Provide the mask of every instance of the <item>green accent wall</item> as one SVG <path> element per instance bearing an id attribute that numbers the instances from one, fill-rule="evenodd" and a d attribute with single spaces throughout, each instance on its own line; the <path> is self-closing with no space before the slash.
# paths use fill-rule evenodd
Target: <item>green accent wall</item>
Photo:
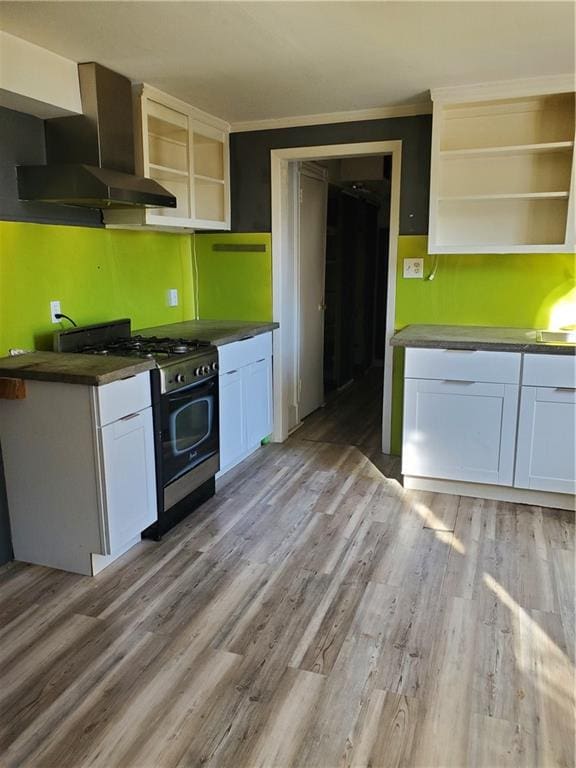
<path id="1" fill-rule="evenodd" d="M 138 232 L 11 222 L 0 222 L 0 355 L 5 355 L 10 347 L 51 349 L 53 331 L 59 328 L 50 322 L 49 306 L 50 300 L 60 300 L 62 311 L 70 316 L 80 325 L 94 323 L 121 317 L 131 317 L 133 329 L 194 318 L 193 280 L 190 236 L 155 232 Z M 167 290 L 176 287 L 179 293 L 179 307 L 167 307 Z M 62 321 L 62 327 L 69 327 L 68 321 Z"/>
<path id="2" fill-rule="evenodd" d="M 220 234 L 197 234 L 193 236 L 193 251 L 196 259 L 198 286 L 198 316 L 203 319 L 212 319 L 258 321 L 272 321 L 272 276 L 271 235 L 267 233 L 222 233 Z M 214 245 L 226 247 L 231 246 L 249 247 L 253 245 L 264 247 L 263 251 L 213 250 Z"/>
<path id="3" fill-rule="evenodd" d="M 439 255 L 435 278 L 431 281 L 418 279 L 404 279 L 402 275 L 403 259 L 417 257 L 424 258 L 424 274 L 428 276 L 433 267 L 435 257 L 427 254 L 427 236 L 399 236 L 396 293 L 396 330 L 415 323 L 476 325 L 536 328 L 552 328 L 576 322 L 576 257 L 572 254 L 491 254 Z M 392 435 L 392 452 L 400 453 L 401 442 L 403 387 L 403 354 L 396 349 L 394 363 Z"/>

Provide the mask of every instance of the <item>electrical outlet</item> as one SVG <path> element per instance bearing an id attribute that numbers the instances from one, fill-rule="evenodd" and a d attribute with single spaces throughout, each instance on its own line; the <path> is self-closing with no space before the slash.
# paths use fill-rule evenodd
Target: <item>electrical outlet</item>
<path id="1" fill-rule="evenodd" d="M 54 316 L 61 313 L 61 305 L 60 301 L 50 301 L 50 311 L 51 321 L 54 325 L 60 322 L 60 320 Z"/>
<path id="2" fill-rule="evenodd" d="M 403 278 L 423 278 L 424 260 L 423 258 L 405 258 L 403 261 Z"/>
<path id="3" fill-rule="evenodd" d="M 169 307 L 177 307 L 179 302 L 178 297 L 178 289 L 168 289 L 167 302 Z"/>

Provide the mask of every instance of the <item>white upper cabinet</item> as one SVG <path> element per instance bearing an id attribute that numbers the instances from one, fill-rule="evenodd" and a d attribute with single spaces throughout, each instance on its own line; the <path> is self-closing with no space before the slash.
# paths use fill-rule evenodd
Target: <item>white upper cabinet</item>
<path id="1" fill-rule="evenodd" d="M 221 230 L 230 229 L 229 124 L 148 86 L 140 86 L 135 93 L 135 121 L 137 173 L 155 180 L 177 198 L 177 208 L 157 208 L 104 211 L 104 219 L 107 226 L 165 229 L 176 231 L 202 229 Z"/>
<path id="2" fill-rule="evenodd" d="M 534 80 L 432 90 L 433 110 L 429 238 L 429 253 L 466 253 L 557 252 L 572 251 L 574 247 L 574 151 L 575 125 L 573 81 L 566 76 Z"/>

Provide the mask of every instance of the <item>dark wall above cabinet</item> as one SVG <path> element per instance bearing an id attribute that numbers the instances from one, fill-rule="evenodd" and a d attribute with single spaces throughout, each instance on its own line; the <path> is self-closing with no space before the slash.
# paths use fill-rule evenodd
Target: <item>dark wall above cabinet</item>
<path id="1" fill-rule="evenodd" d="M 16 168 L 17 164 L 44 164 L 46 160 L 44 121 L 36 117 L 0 107 L 0 206 L 0 220 L 20 221 L 49 224 L 62 224 L 95 227 L 103 226 L 100 210 L 94 209 L 84 209 L 70 206 L 41 203 L 23 202 L 18 199 Z"/>

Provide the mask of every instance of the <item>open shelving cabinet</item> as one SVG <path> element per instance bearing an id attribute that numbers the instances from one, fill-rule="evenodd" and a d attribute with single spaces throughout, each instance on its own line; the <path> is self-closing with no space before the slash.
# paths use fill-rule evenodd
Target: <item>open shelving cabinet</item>
<path id="1" fill-rule="evenodd" d="M 177 198 L 176 208 L 153 208 L 133 210 L 111 210 L 105 212 L 105 224 L 115 227 L 142 227 L 177 231 L 201 229 L 221 230 L 230 229 L 229 151 L 228 146 L 229 128 L 227 124 L 149 86 L 140 86 L 135 93 L 135 107 L 137 172 L 158 182 Z"/>
<path id="2" fill-rule="evenodd" d="M 573 191 L 574 187 L 574 94 L 566 78 L 545 78 L 543 82 L 523 81 L 492 89 L 488 86 L 442 89 L 432 92 L 434 102 L 430 202 L 429 253 L 544 252 L 572 251 L 574 247 Z"/>

